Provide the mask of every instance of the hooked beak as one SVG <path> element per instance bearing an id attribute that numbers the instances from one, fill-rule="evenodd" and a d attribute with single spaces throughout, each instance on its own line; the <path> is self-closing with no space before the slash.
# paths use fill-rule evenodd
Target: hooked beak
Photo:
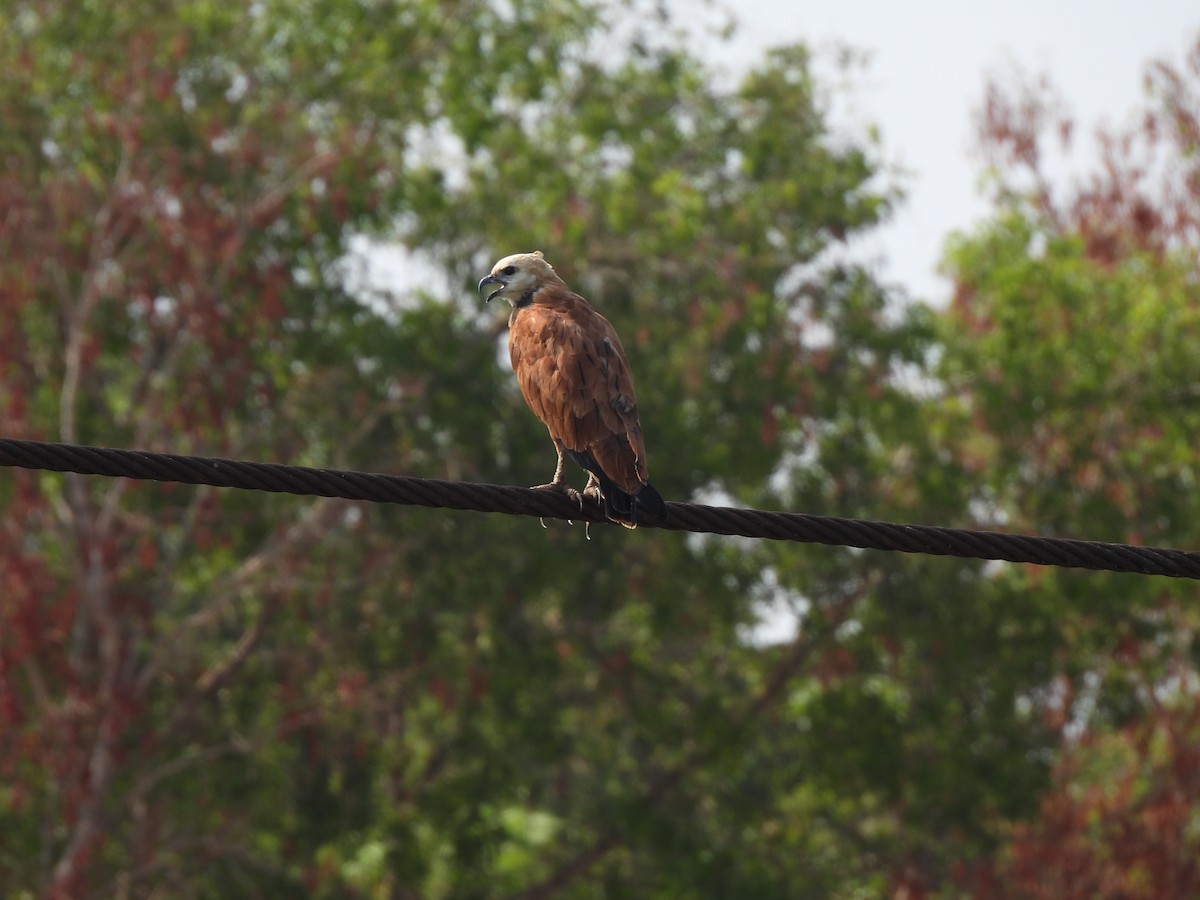
<path id="1" fill-rule="evenodd" d="M 486 297 L 485 302 L 488 303 L 502 292 L 506 286 L 505 282 L 500 278 L 492 273 L 480 280 L 476 291 L 482 291 L 485 285 L 490 285 L 495 284 L 500 286 L 498 289 L 492 292 Z"/>

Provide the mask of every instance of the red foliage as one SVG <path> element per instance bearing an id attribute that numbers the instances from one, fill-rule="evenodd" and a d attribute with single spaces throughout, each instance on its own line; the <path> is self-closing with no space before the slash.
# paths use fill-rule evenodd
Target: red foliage
<path id="1" fill-rule="evenodd" d="M 286 140 L 245 127 L 235 100 L 210 102 L 199 114 L 185 102 L 179 87 L 191 66 L 186 39 L 162 45 L 159 23 L 145 22 L 126 35 L 119 67 L 81 46 L 70 59 L 73 79 L 91 98 L 79 115 L 58 123 L 66 138 L 49 138 L 51 117 L 40 108 L 11 105 L 12 91 L 0 97 L 0 117 L 9 133 L 24 136 L 0 146 L 0 434 L 85 441 L 102 429 L 105 442 L 184 448 L 189 441 L 214 454 L 238 455 L 250 400 L 268 408 L 274 383 L 261 375 L 262 348 L 281 330 L 295 286 L 288 241 L 299 241 L 300 226 L 351 215 L 346 192 L 334 182 L 330 202 L 307 191 L 313 179 L 332 177 L 340 163 L 347 177 L 370 178 L 368 165 L 343 165 L 342 154 L 363 142 L 361 128 L 351 136 L 305 134 L 301 96 L 275 101 L 277 108 L 261 111 L 268 128 L 287 128 Z M 233 539 L 213 524 L 220 499 L 161 491 L 150 515 L 127 484 L 62 477 L 48 493 L 34 474 L 8 474 L 0 523 L 0 781 L 17 787 L 6 802 L 21 805 L 34 790 L 62 835 L 44 848 L 56 857 L 45 888 L 50 897 L 81 893 L 89 861 L 103 840 L 120 769 L 132 756 L 152 757 L 165 738 L 144 716 L 156 675 L 156 604 L 168 593 L 154 582 L 166 579 L 162 533 L 185 522 L 190 546 L 218 547 Z M 181 687 L 181 716 L 230 672 L 219 666 Z M 28 54 L 8 78 L 45 82 L 44 59 Z M 360 689 L 349 681 L 341 688 L 352 696 Z"/>
<path id="2" fill-rule="evenodd" d="M 960 875 L 960 881 L 977 898 L 1053 898 L 1059 900 L 1105 897 L 1154 900 L 1200 896 L 1200 836 L 1195 829 L 1195 810 L 1200 807 L 1200 702 L 1191 696 L 1180 707 L 1156 707 L 1155 714 L 1113 735 L 1086 739 L 1067 753 L 1056 770 L 1056 786 L 1044 799 L 1039 820 L 1016 827 L 1004 855 Z"/>
<path id="3" fill-rule="evenodd" d="M 1046 172 L 1047 141 L 1056 137 L 1061 150 L 1068 151 L 1077 127 L 1044 82 L 1010 91 L 995 84 L 989 86 L 979 125 L 979 141 L 989 159 L 1005 174 L 1002 189 L 1024 195 L 1052 228 L 1079 233 L 1085 240 L 1090 259 L 1111 264 L 1136 250 L 1159 254 L 1171 248 L 1189 247 L 1200 251 L 1200 160 L 1194 151 L 1200 142 L 1200 39 L 1189 52 L 1182 71 L 1162 61 L 1148 68 L 1145 83 L 1156 104 L 1145 111 L 1138 126 L 1123 133 L 1098 132 L 1101 168 L 1061 197 Z"/>
<path id="4" fill-rule="evenodd" d="M 1168 679 L 1147 677 L 1136 694 L 1150 705 L 1142 717 L 1083 736 L 1064 750 L 1036 820 L 1014 826 L 997 855 L 963 865 L 956 881 L 972 896 L 984 898 L 1167 898 L 1200 896 L 1200 831 L 1196 826 L 1200 797 L 1200 712 L 1194 664 L 1181 656 Z M 1078 238 L 1092 263 L 1111 268 L 1135 258 L 1195 257 L 1200 249 L 1200 46 L 1198 39 L 1181 69 L 1159 62 L 1148 68 L 1147 85 L 1154 103 L 1128 132 L 1098 134 L 1100 165 L 1066 189 L 1048 175 L 1054 142 L 1068 150 L 1077 128 L 1043 84 L 1012 91 L 990 86 L 979 127 L 982 146 L 999 173 L 998 186 L 1005 208 L 1018 207 L 1046 237 Z M 1163 417 L 1146 421 L 1114 402 L 1104 429 L 1091 440 L 1076 440 L 1083 430 L 1032 429 L 1024 453 L 1036 462 L 1043 477 L 1061 476 L 1061 485 L 1082 495 L 1102 495 L 1127 521 L 1123 540 L 1139 541 L 1138 529 L 1157 511 L 1144 480 L 1114 478 L 1110 462 L 1127 446 L 1154 446 L 1162 441 Z M 1106 636 L 1107 659 L 1129 680 L 1163 653 L 1130 623 Z M 1071 345 L 1086 338 L 1082 307 L 1047 303 L 1036 308 L 1056 320 L 1036 323 L 1038 333 L 1055 334 Z M 991 307 L 975 302 L 966 283 L 956 298 L 955 316 L 972 333 L 987 333 L 994 325 Z M 1057 683 L 1062 700 L 1045 708 L 1049 728 L 1070 730 L 1076 698 L 1065 675 Z M 985 434 L 992 425 L 979 413 L 976 430 Z M 1010 379 L 1009 372 L 995 372 L 996 385 Z"/>

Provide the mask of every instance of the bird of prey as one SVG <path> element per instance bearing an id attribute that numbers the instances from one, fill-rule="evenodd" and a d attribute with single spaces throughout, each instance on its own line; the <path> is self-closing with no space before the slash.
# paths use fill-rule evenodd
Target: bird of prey
<path id="1" fill-rule="evenodd" d="M 577 495 L 564 481 L 565 456 L 569 456 L 590 474 L 584 494 L 600 498 L 607 518 L 629 528 L 636 527 L 639 508 L 660 519 L 666 513 L 662 497 L 649 481 L 646 454 L 629 364 L 614 327 L 582 297 L 570 290 L 539 251 L 509 255 L 499 261 L 477 287 L 496 286 L 487 296 L 487 302 L 499 297 L 510 303 L 509 336 L 510 358 L 522 393 L 531 410 L 547 428 L 559 457 L 552 482 L 537 487 Z"/>

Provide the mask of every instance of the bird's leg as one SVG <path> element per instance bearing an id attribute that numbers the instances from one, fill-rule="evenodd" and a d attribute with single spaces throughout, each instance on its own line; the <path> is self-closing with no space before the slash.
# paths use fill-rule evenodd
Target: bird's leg
<path id="1" fill-rule="evenodd" d="M 561 441 L 555 439 L 554 443 L 558 456 L 556 468 L 553 479 L 550 483 L 533 486 L 534 490 L 551 490 L 564 493 L 580 502 L 580 508 L 582 512 L 582 501 L 578 492 L 567 484 L 565 480 L 565 455 Z"/>
<path id="2" fill-rule="evenodd" d="M 554 490 L 562 492 L 568 492 L 572 490 L 565 482 L 565 455 L 561 443 L 557 440 L 554 441 L 557 454 L 557 463 L 552 482 L 533 486 L 532 489 L 539 490 Z"/>
<path id="3" fill-rule="evenodd" d="M 583 495 L 591 498 L 599 502 L 602 500 L 600 484 L 598 477 L 593 473 L 589 472 L 589 480 L 583 491 Z"/>

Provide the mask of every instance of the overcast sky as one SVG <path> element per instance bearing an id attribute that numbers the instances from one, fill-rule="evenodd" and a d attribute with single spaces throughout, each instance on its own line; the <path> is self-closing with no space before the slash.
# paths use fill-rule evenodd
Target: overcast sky
<path id="1" fill-rule="evenodd" d="M 873 122 L 881 128 L 885 159 L 910 171 L 907 201 L 877 242 L 886 278 L 900 282 L 917 296 L 934 301 L 945 297 L 949 287 L 934 274 L 945 238 L 952 230 L 965 228 L 987 211 L 977 188 L 981 162 L 972 147 L 972 115 L 980 104 L 987 75 L 1008 76 L 1019 68 L 1033 75 L 1048 75 L 1075 115 L 1080 139 L 1098 124 L 1123 125 L 1143 99 L 1144 64 L 1161 57 L 1179 63 L 1200 30 L 1200 2 L 1193 0 L 957 0 L 738 0 L 729 3 L 741 25 L 731 46 L 718 51 L 718 62 L 734 68 L 750 63 L 768 45 L 803 40 L 818 50 L 840 43 L 871 53 L 870 65 L 856 78 L 852 94 L 835 96 L 835 119 L 852 129 Z M 702 9 L 702 0 L 675 0 L 675 9 Z"/>

